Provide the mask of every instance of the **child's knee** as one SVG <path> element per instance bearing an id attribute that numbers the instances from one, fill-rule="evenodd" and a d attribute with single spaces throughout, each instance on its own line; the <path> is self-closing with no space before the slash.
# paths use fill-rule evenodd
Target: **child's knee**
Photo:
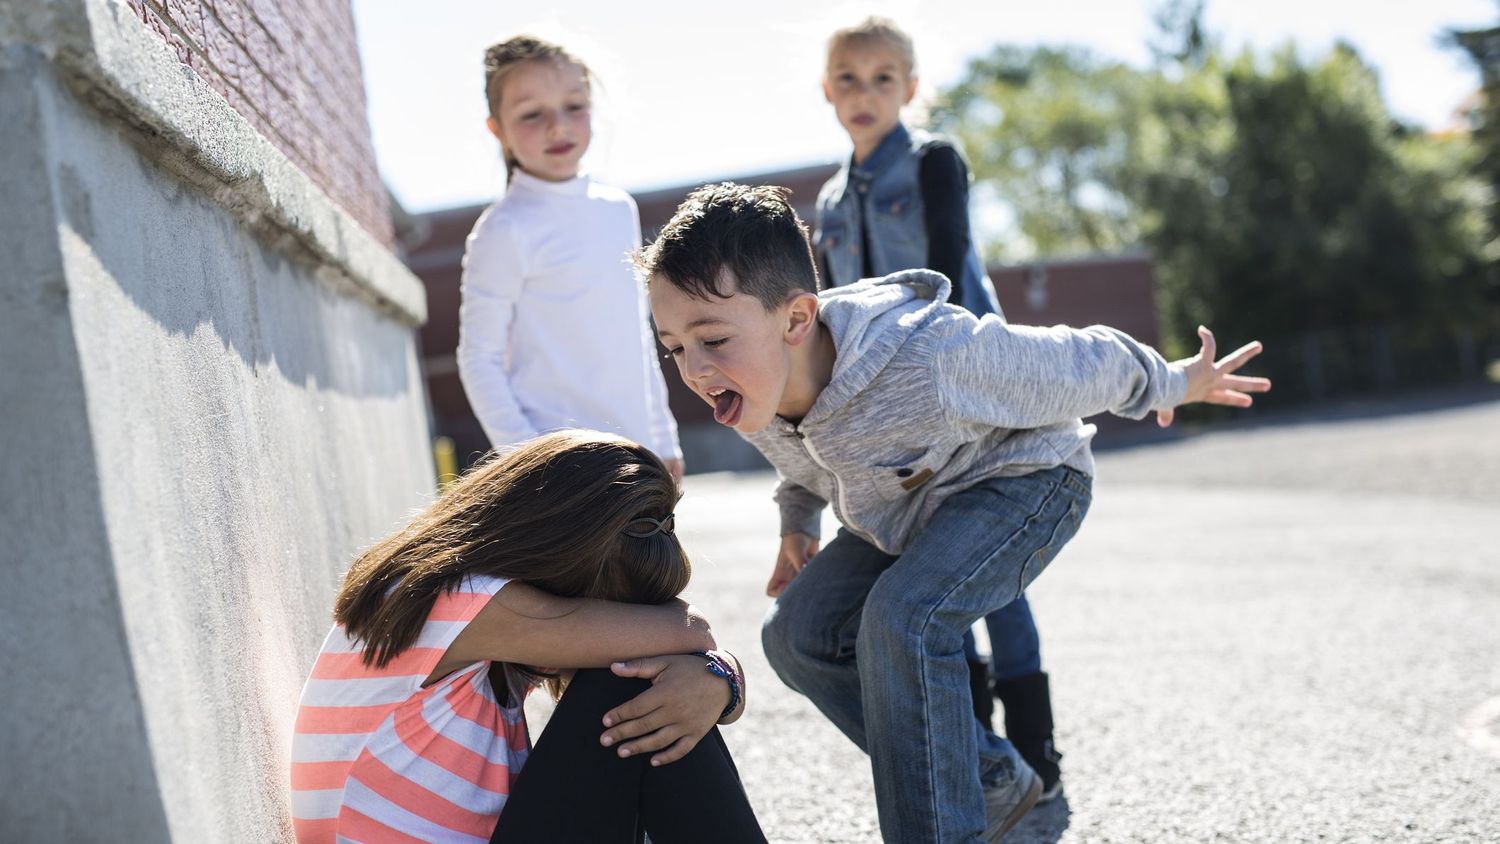
<path id="1" fill-rule="evenodd" d="M 590 711 L 597 710 L 601 718 L 603 713 L 632 699 L 650 688 L 650 682 L 644 679 L 617 676 L 608 669 L 578 669 L 569 682 L 559 706 L 581 707 Z"/>
<path id="2" fill-rule="evenodd" d="M 778 603 L 773 605 L 762 620 L 761 636 L 763 649 L 768 659 L 774 666 L 781 662 L 785 661 L 785 657 L 795 650 L 791 643 L 794 638 L 790 630 L 791 624 L 783 607 Z"/>
<path id="3" fill-rule="evenodd" d="M 878 585 L 870 594 L 865 607 L 858 642 L 862 659 L 867 652 L 870 658 L 887 659 L 906 654 L 943 652 L 963 649 L 963 636 L 973 622 L 964 623 L 935 607 L 920 600 L 904 590 L 882 589 Z"/>
<path id="4" fill-rule="evenodd" d="M 833 655 L 825 652 L 831 650 L 825 643 L 832 635 L 827 631 L 821 630 L 804 614 L 797 612 L 796 607 L 779 601 L 770 608 L 762 623 L 762 643 L 764 651 L 771 664 L 779 670 L 784 666 L 810 658 L 818 659 L 829 658 Z"/>

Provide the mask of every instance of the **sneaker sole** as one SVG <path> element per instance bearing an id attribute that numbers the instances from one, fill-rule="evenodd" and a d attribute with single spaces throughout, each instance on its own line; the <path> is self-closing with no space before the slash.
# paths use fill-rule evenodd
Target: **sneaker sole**
<path id="1" fill-rule="evenodd" d="M 990 840 L 991 844 L 996 844 L 1036 805 L 1042 794 L 1043 789 L 1040 777 L 1033 775 L 1032 783 L 1027 792 L 1020 802 L 1007 818 L 997 834 Z"/>
<path id="2" fill-rule="evenodd" d="M 1054 783 L 1052 788 L 1043 790 L 1037 802 L 1037 805 L 1043 805 L 1054 801 L 1062 796 L 1064 791 L 1061 781 Z"/>

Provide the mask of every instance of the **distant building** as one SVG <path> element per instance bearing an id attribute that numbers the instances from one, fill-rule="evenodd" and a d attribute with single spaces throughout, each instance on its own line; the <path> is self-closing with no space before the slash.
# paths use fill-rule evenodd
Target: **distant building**
<path id="1" fill-rule="evenodd" d="M 1007 318 L 1017 323 L 1085 325 L 1106 322 L 1154 345 L 1158 340 L 1151 259 L 1144 253 L 1127 253 L 1013 266 L 995 265 L 989 268 Z M 487 205 L 475 205 L 414 215 L 409 228 L 426 236 L 410 243 L 405 256 L 409 267 L 426 284 L 428 320 L 421 332 L 421 346 L 432 410 L 434 434 L 453 439 L 461 465 L 468 465 L 490 446 L 464 395 L 456 364 L 460 277 L 465 238 Z M 731 431 L 713 422 L 711 407 L 686 389 L 668 361 L 662 362 L 690 473 L 764 467 L 758 453 Z M 724 180 L 756 185 L 779 185 L 789 188 L 794 209 L 811 225 L 818 188 L 839 169 L 837 162 L 793 169 L 736 176 Z M 648 243 L 697 183 L 635 193 L 645 238 Z M 1124 426 L 1106 421 L 1107 430 Z"/>
<path id="2" fill-rule="evenodd" d="M 1063 324 L 1078 327 L 1099 324 L 1113 326 L 1150 345 L 1159 347 L 1161 341 L 1155 297 L 1155 276 L 1149 252 L 1138 251 L 1071 258 L 1059 258 L 1018 265 L 992 264 L 987 268 L 1008 321 L 1019 324 L 1042 325 Z M 1104 445 L 1157 431 L 1152 417 L 1138 422 L 1104 414 L 1089 419 L 1101 429 L 1097 443 Z"/>

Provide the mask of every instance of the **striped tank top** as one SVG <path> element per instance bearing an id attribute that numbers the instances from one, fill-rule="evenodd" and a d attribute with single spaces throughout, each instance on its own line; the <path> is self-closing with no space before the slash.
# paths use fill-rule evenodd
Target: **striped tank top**
<path id="1" fill-rule="evenodd" d="M 302 695 L 292 742 L 291 799 L 295 833 L 298 844 L 334 844 L 338 842 L 487 842 L 530 746 L 521 700 L 497 702 L 489 681 L 490 662 L 479 662 L 456 671 L 425 689 L 421 685 L 465 626 L 507 581 L 499 577 L 470 576 L 454 591 L 438 597 L 415 644 L 380 669 L 362 663 L 362 643 L 351 640 L 337 624 L 325 640 Z"/>

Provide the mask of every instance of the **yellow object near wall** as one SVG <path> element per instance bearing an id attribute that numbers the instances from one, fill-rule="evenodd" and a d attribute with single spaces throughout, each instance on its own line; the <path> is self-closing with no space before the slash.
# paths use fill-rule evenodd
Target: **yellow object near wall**
<path id="1" fill-rule="evenodd" d="M 434 439 L 432 448 L 439 490 L 444 489 L 458 478 L 458 470 L 455 446 L 453 440 L 448 437 L 439 437 Z"/>

